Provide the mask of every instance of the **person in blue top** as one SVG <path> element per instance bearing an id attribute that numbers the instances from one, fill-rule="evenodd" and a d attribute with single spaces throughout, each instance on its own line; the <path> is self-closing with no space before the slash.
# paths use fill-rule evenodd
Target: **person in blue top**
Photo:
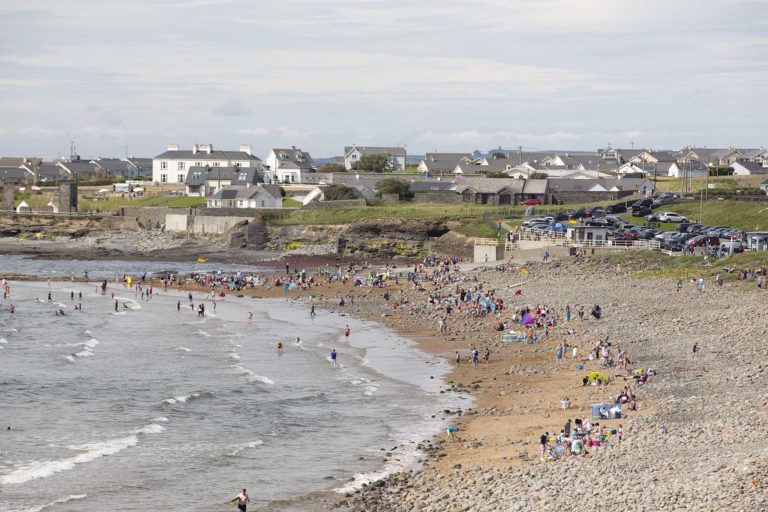
<path id="1" fill-rule="evenodd" d="M 556 350 L 556 360 L 558 367 L 560 364 L 564 354 L 565 348 L 563 344 L 559 344 Z"/>
<path id="2" fill-rule="evenodd" d="M 331 360 L 331 366 L 333 367 L 337 367 L 337 353 L 334 348 L 331 352 L 330 354 Z"/>

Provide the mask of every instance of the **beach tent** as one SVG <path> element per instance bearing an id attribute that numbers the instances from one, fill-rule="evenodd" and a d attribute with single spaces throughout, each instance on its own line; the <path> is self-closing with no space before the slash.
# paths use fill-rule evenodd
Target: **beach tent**
<path id="1" fill-rule="evenodd" d="M 586 375 L 589 384 L 593 383 L 597 380 L 607 383 L 609 379 L 603 372 L 597 371 L 592 371 Z"/>
<path id="2" fill-rule="evenodd" d="M 562 223 L 558 222 L 553 222 L 551 226 L 550 230 L 554 232 L 558 232 L 563 233 L 567 231 L 567 229 Z"/>

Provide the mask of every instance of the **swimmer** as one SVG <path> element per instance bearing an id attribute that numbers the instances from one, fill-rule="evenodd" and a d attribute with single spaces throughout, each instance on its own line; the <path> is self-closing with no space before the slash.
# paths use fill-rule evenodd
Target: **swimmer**
<path id="1" fill-rule="evenodd" d="M 300 345 L 302 343 L 300 339 L 301 338 L 297 336 L 296 339 L 295 343 L 296 345 Z"/>
<path id="2" fill-rule="evenodd" d="M 115 300 L 114 309 L 116 313 L 118 310 L 119 305 L 118 300 Z"/>
<path id="3" fill-rule="evenodd" d="M 47 298 L 48 302 L 52 302 L 52 297 L 51 292 L 48 292 L 48 294 Z"/>
<path id="4" fill-rule="evenodd" d="M 248 316 L 248 320 L 249 322 L 253 320 L 253 312 L 251 311 L 249 311 Z"/>
<path id="5" fill-rule="evenodd" d="M 277 351 L 278 355 L 282 355 L 283 353 L 283 346 L 282 342 L 278 342 L 277 345 Z"/>

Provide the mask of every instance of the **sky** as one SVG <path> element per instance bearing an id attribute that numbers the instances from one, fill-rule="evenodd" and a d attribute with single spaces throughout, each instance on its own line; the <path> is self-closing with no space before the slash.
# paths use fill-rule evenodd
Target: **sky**
<path id="1" fill-rule="evenodd" d="M 1 0 L 0 5 L 0 156 L 69 156 L 71 140 L 84 158 L 132 155 L 150 157 L 162 153 L 170 142 L 190 149 L 194 143 L 212 143 L 215 149 L 235 149 L 249 143 L 263 159 L 272 147 L 300 146 L 317 158 L 342 154 L 344 145 L 405 146 L 410 155 L 429 151 L 462 152 L 503 148 L 594 150 L 606 146 L 677 150 L 684 145 L 754 147 L 768 146 L 768 0 L 169 0 Z"/>

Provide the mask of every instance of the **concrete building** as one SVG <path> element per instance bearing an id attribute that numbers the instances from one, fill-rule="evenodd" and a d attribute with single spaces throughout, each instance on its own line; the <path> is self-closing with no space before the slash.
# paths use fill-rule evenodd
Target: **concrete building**
<path id="1" fill-rule="evenodd" d="M 302 176 L 309 173 L 314 173 L 316 169 L 314 163 L 310 154 L 293 146 L 289 149 L 283 148 L 273 148 L 267 157 L 266 163 L 271 181 L 278 183 L 304 183 Z"/>
<path id="2" fill-rule="evenodd" d="M 404 170 L 406 165 L 406 150 L 402 147 L 370 147 L 353 145 L 345 147 L 344 152 L 344 165 L 347 170 L 355 170 L 359 161 L 363 156 L 386 154 L 389 158 L 389 168 L 393 170 Z"/>
<path id="3" fill-rule="evenodd" d="M 282 208 L 282 197 L 280 191 L 276 185 L 256 185 L 251 187 L 239 186 L 230 186 L 224 187 L 208 199 L 207 204 L 208 208 Z"/>
<path id="4" fill-rule="evenodd" d="M 223 188 L 229 186 L 242 186 L 247 187 L 264 183 L 266 178 L 264 168 L 260 163 L 252 167 L 198 167 L 194 166 L 189 169 L 185 181 L 185 195 L 196 197 L 210 197 Z"/>
<path id="5" fill-rule="evenodd" d="M 154 182 L 159 183 L 184 184 L 190 167 L 233 167 L 238 166 L 242 168 L 253 167 L 261 163 L 260 159 L 251 153 L 251 145 L 241 145 L 239 151 L 229 151 L 215 150 L 211 144 L 194 144 L 191 150 L 181 150 L 177 144 L 170 144 L 165 152 L 153 158 L 152 169 L 152 178 Z"/>

